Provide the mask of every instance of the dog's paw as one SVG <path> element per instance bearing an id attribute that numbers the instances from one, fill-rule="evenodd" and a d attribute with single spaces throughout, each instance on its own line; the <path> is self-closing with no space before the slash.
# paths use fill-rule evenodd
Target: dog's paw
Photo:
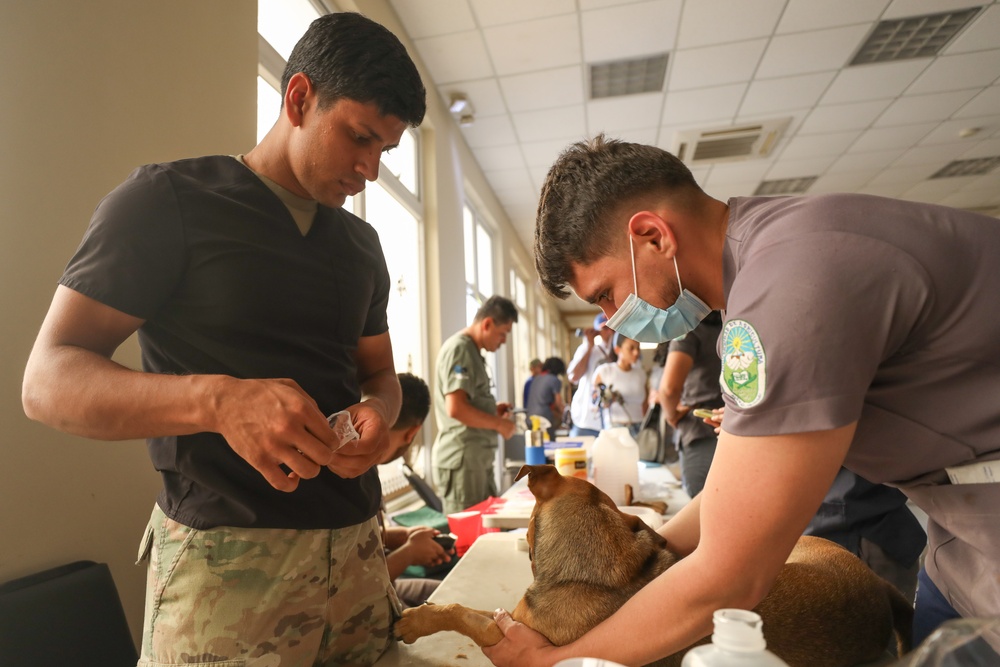
<path id="1" fill-rule="evenodd" d="M 402 612 L 402 617 L 395 624 L 395 634 L 397 638 L 407 644 L 411 644 L 418 639 L 429 634 L 433 634 L 434 630 L 430 628 L 428 615 L 423 611 L 424 607 L 420 606 L 406 609 Z"/>

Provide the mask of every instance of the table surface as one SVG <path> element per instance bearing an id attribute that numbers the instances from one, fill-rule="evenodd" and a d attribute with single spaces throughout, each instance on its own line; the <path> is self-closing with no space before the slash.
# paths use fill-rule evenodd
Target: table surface
<path id="1" fill-rule="evenodd" d="M 435 603 L 459 603 L 470 608 L 491 611 L 500 607 L 512 610 L 533 580 L 527 552 L 516 548 L 520 533 L 488 533 L 479 537 L 446 577 L 429 599 Z M 491 667 L 491 663 L 472 640 L 455 632 L 442 632 L 419 640 L 410 645 L 398 642 L 376 663 L 380 667 L 429 666 L 442 667 Z"/>

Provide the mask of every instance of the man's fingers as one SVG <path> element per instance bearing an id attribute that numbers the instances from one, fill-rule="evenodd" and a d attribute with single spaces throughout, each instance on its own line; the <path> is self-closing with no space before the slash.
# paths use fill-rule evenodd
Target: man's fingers
<path id="1" fill-rule="evenodd" d="M 283 463 L 295 474 L 299 477 L 306 479 L 311 479 L 319 474 L 321 466 L 313 460 L 294 448 L 289 448 L 284 457 Z"/>
<path id="2" fill-rule="evenodd" d="M 516 623 L 505 609 L 500 608 L 495 610 L 494 615 L 494 619 L 501 631 L 506 635 L 509 628 L 516 624 Z"/>
<path id="3" fill-rule="evenodd" d="M 286 473 L 277 463 L 272 462 L 270 463 L 259 463 L 254 466 L 274 488 L 281 491 L 288 492 L 294 491 L 297 487 L 299 482 L 299 476 L 293 472 L 290 474 Z"/>

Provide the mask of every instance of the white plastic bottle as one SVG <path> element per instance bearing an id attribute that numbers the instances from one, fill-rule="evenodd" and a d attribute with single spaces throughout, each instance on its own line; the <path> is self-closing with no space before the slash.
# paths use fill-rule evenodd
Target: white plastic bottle
<path id="1" fill-rule="evenodd" d="M 763 635 L 761 618 L 756 612 L 736 609 L 724 609 L 715 611 L 713 616 L 714 628 L 711 644 L 699 646 L 692 649 L 682 659 L 682 667 L 788 667 L 787 663 L 766 649 L 766 643 Z"/>
<path id="2" fill-rule="evenodd" d="M 618 505 L 625 506 L 625 484 L 631 485 L 634 494 L 638 495 L 638 469 L 639 457 L 638 446 L 625 427 L 618 427 L 601 431 L 592 446 L 592 452 L 594 484 Z"/>

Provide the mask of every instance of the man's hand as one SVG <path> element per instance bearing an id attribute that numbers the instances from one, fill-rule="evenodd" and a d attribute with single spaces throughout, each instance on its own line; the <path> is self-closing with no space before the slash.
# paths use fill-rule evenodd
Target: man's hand
<path id="1" fill-rule="evenodd" d="M 691 409 L 691 407 L 683 404 L 678 404 L 675 409 L 674 414 L 672 419 L 668 418 L 667 421 L 672 427 L 676 428 L 679 422 Z"/>
<path id="2" fill-rule="evenodd" d="M 440 531 L 429 527 L 419 526 L 409 530 L 406 542 L 399 550 L 406 552 L 408 562 L 412 565 L 418 565 L 426 567 L 435 566 L 450 561 L 451 557 L 445 549 L 433 539 Z"/>
<path id="3" fill-rule="evenodd" d="M 351 413 L 353 424 L 359 435 L 359 439 L 334 452 L 327 467 L 338 476 L 347 479 L 358 477 L 381 461 L 389 447 L 389 427 L 386 423 L 380 400 L 370 400 L 348 407 L 347 411 Z"/>
<path id="4" fill-rule="evenodd" d="M 274 488 L 288 492 L 295 490 L 301 478 L 312 478 L 319 474 L 320 467 L 331 462 L 335 439 L 326 419 L 313 399 L 295 382 L 289 379 L 260 379 L 240 380 L 227 377 L 215 409 L 216 419 L 215 431 L 221 434 L 235 452 L 261 473 Z M 292 472 L 287 474 L 281 467 L 282 463 Z"/>
<path id="5" fill-rule="evenodd" d="M 513 408 L 512 404 L 503 402 L 497 404 L 496 409 L 497 416 L 505 418 L 509 417 L 511 413 Z"/>
<path id="6" fill-rule="evenodd" d="M 595 340 L 598 335 L 598 331 L 592 327 L 584 328 L 584 335 L 590 347 L 593 347 Z"/>
<path id="7" fill-rule="evenodd" d="M 516 428 L 516 424 L 512 420 L 501 417 L 496 430 L 504 439 L 508 439 L 514 435 Z"/>
<path id="8" fill-rule="evenodd" d="M 543 635 L 512 619 L 507 611 L 498 608 L 494 615 L 494 619 L 504 635 L 503 639 L 495 645 L 482 648 L 483 653 L 498 667 L 532 667 L 536 665 L 548 667 L 558 662 L 553 654 L 556 649 Z"/>

